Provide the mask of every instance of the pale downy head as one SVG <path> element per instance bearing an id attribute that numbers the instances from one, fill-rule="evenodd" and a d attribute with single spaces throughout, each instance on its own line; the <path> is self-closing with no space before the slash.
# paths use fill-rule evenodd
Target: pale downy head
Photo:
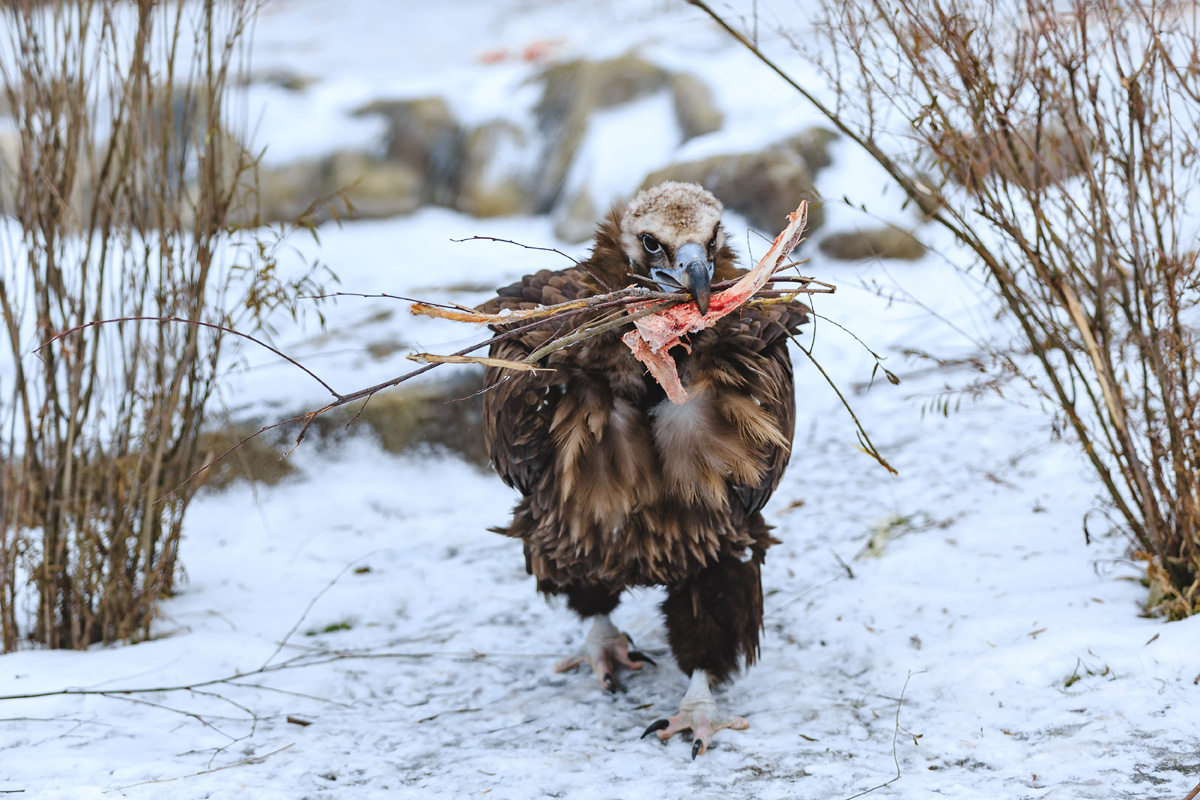
<path id="1" fill-rule="evenodd" d="M 694 183 L 665 182 L 639 192 L 630 202 L 621 220 L 620 243 L 633 271 L 657 283 L 664 291 L 685 290 L 695 301 L 701 313 L 707 313 L 716 255 L 725 244 L 725 234 L 721 224 L 722 204 L 708 191 Z"/>

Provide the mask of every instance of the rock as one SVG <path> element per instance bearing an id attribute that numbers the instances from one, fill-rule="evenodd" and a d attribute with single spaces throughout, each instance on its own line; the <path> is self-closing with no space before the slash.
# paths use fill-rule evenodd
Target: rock
<path id="1" fill-rule="evenodd" d="M 685 73 L 675 73 L 670 78 L 670 87 L 673 94 L 673 107 L 684 141 L 692 138 L 719 130 L 724 122 L 724 115 L 715 104 L 711 91 L 707 85 L 691 74 Z"/>
<path id="2" fill-rule="evenodd" d="M 344 437 L 346 430 L 368 432 L 374 435 L 385 450 L 392 453 L 417 452 L 431 448 L 448 451 L 481 468 L 486 468 L 488 458 L 483 436 L 483 402 L 479 389 L 483 381 L 483 370 L 462 366 L 453 372 L 447 370 L 447 379 L 426 383 L 411 383 L 377 394 L 362 408 L 343 407 L 317 417 L 311 432 L 322 437 Z M 284 441 L 295 440 L 295 429 L 283 428 L 279 437 Z"/>
<path id="3" fill-rule="evenodd" d="M 257 201 L 256 208 L 246 209 L 247 218 L 238 220 L 239 224 L 250 224 L 256 221 L 260 224 L 268 224 L 278 221 L 292 221 L 302 216 L 312 203 L 328 195 L 325 179 L 326 169 L 321 160 L 309 159 L 278 167 L 261 167 L 258 171 Z M 312 221 L 319 222 L 328 218 L 327 210 L 312 216 Z M 248 219 L 251 214 L 257 214 L 257 220 Z"/>
<path id="4" fill-rule="evenodd" d="M 665 87 L 671 77 L 666 70 L 633 54 L 600 61 L 577 60 L 555 64 L 546 69 L 536 79 L 544 82 L 543 95 L 535 111 L 540 125 L 544 130 L 553 128 L 576 109 L 601 109 L 624 104 L 648 95 Z"/>
<path id="5" fill-rule="evenodd" d="M 291 442 L 277 434 L 255 435 L 261 426 L 240 422 L 205 431 L 200 434 L 197 445 L 202 454 L 202 463 L 209 463 L 223 454 L 211 467 L 198 475 L 198 484 L 208 490 L 226 489 L 236 481 L 243 480 L 259 485 L 274 486 L 295 472 L 295 461 L 282 458 Z"/>
<path id="6" fill-rule="evenodd" d="M 1030 187 L 1041 187 L 1080 174 L 1090 167 L 1090 155 L 1096 140 L 1091 131 L 1075 125 L 1072 129 L 1057 115 L 1048 115 L 1039 129 L 1028 124 L 1017 128 L 1016 135 L 1000 133 L 963 139 L 946 139 L 943 152 L 938 157 L 949 178 L 971 191 L 979 191 L 981 181 L 994 178 Z"/>
<path id="7" fill-rule="evenodd" d="M 806 164 L 792 148 L 777 146 L 761 152 L 718 156 L 673 165 L 654 172 L 643 181 L 641 189 L 669 180 L 699 183 L 719 198 L 727 208 L 743 215 L 757 229 L 772 236 L 785 226 L 787 216 L 803 198 L 810 202 L 808 231 L 816 231 L 823 222 L 823 210 L 814 189 L 811 174 Z"/>
<path id="8" fill-rule="evenodd" d="M 832 156 L 830 152 L 830 145 L 839 138 L 839 134 L 832 130 L 819 126 L 814 126 L 792 136 L 786 138 L 779 144 L 792 149 L 806 162 L 812 176 L 832 163 Z"/>
<path id="9" fill-rule="evenodd" d="M 600 214 L 586 187 L 576 194 L 570 202 L 562 205 L 555 217 L 553 232 L 558 239 L 573 244 L 579 244 L 593 237 Z"/>
<path id="10" fill-rule="evenodd" d="M 858 260 L 884 258 L 906 260 L 915 260 L 924 256 L 926 249 L 911 233 L 891 225 L 861 231 L 836 233 L 823 237 L 818 246 L 821 252 L 834 258 L 842 260 Z"/>
<path id="11" fill-rule="evenodd" d="M 269 85 L 295 92 L 302 91 L 317 83 L 317 79 L 311 76 L 300 75 L 284 68 L 278 68 L 255 74 L 249 82 Z"/>
<path id="12" fill-rule="evenodd" d="M 673 107 L 683 138 L 687 139 L 717 130 L 723 124 L 723 115 L 717 107 L 707 86 L 694 76 L 670 72 L 638 56 L 631 54 L 602 61 L 580 60 L 553 65 L 545 70 L 535 79 L 543 84 L 542 96 L 535 110 L 538 130 L 545 142 L 540 171 L 532 185 L 533 198 L 530 210 L 535 213 L 548 213 L 561 201 L 565 181 L 593 112 L 624 104 L 664 91 L 672 93 Z"/>
<path id="13" fill-rule="evenodd" d="M 313 222 L 322 222 L 333 215 L 329 204 L 310 208 L 313 203 L 328 199 L 334 204 L 338 193 L 349 203 L 348 214 L 360 218 L 379 218 L 411 213 L 427 203 L 456 207 L 467 161 L 465 135 L 442 98 L 420 98 L 416 99 L 378 101 L 358 109 L 356 115 L 382 115 L 387 121 L 387 138 L 383 158 L 344 149 L 320 160 L 307 160 L 280 167 L 259 170 L 260 222 L 293 220 L 304 214 Z"/>
<path id="14" fill-rule="evenodd" d="M 324 186 L 325 192 L 317 197 L 324 197 L 341 190 L 352 207 L 355 218 L 383 218 L 415 212 L 423 203 L 426 193 L 425 177 L 406 162 L 380 161 L 356 151 L 338 151 L 325 162 Z"/>
<path id="15" fill-rule="evenodd" d="M 627 55 L 603 61 L 580 60 L 556 64 L 543 71 L 535 80 L 543 83 L 542 97 L 535 109 L 538 130 L 545 142 L 540 171 L 533 182 L 531 210 L 535 213 L 549 213 L 559 201 L 566 177 L 587 128 L 588 120 L 594 111 L 630 102 L 666 88 L 670 77 L 665 70 L 637 56 Z"/>
<path id="16" fill-rule="evenodd" d="M 14 130 L 6 130 L 0 129 L 0 214 L 7 214 L 16 215 L 16 204 L 18 181 L 20 153 L 20 141 L 19 134 Z"/>
<path id="17" fill-rule="evenodd" d="M 355 111 L 356 115 L 380 115 L 386 118 L 388 127 L 384 160 L 406 165 L 422 177 L 422 202 L 452 207 L 459 192 L 465 159 L 466 137 L 461 127 L 453 117 L 446 101 L 436 96 L 416 99 L 375 101 Z"/>
<path id="18" fill-rule="evenodd" d="M 334 195 L 340 193 L 349 204 L 348 215 L 358 218 L 379 218 L 411 213 L 424 203 L 424 177 L 406 164 L 381 161 L 355 151 L 339 151 L 324 159 L 302 161 L 280 167 L 259 169 L 258 210 L 260 224 L 282 221 L 293 221 L 303 216 L 309 221 L 319 223 L 331 218 L 338 202 Z"/>
<path id="19" fill-rule="evenodd" d="M 527 210 L 529 174 L 524 155 L 528 147 L 527 137 L 521 129 L 509 122 L 500 120 L 486 123 L 475 129 L 468 137 L 461 186 L 453 207 L 480 218 L 519 214 Z"/>

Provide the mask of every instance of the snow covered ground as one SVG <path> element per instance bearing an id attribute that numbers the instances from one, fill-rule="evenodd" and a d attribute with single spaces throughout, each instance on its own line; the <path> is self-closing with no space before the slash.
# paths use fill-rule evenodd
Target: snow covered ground
<path id="1" fill-rule="evenodd" d="M 791 467 L 767 512 L 783 543 L 770 551 L 764 573 L 767 613 L 761 662 L 717 694 L 724 707 L 751 720 L 749 731 L 721 731 L 709 753 L 692 762 L 688 744 L 637 739 L 646 724 L 675 711 L 687 681 L 670 660 L 653 590 L 633 592 L 614 618 L 660 665 L 625 677 L 623 692 L 609 696 L 586 673 L 555 675 L 551 666 L 582 641 L 583 625 L 536 595 L 517 543 L 485 530 L 506 521 L 514 496 L 497 477 L 441 452 L 389 456 L 360 431 L 331 446 L 305 443 L 290 458 L 299 471 L 277 487 L 247 485 L 201 495 L 191 509 L 181 550 L 186 576 L 149 642 L 77 652 L 24 651 L 0 657 L 0 695 L 43 695 L 0 701 L 0 790 L 31 798 L 718 797 L 924 798 L 1183 798 L 1200 778 L 1200 619 L 1171 624 L 1138 616 L 1145 596 L 1123 538 L 1109 531 L 1087 466 L 1071 441 L 1056 434 L 1051 411 L 1014 383 L 946 415 L 922 412 L 940 391 L 972 380 L 971 370 L 905 359 L 904 347 L 962 358 L 996 325 L 987 296 L 935 253 L 915 264 L 833 264 L 815 257 L 807 271 L 840 287 L 815 309 L 853 329 L 904 382 L 867 385 L 874 361 L 856 341 L 818 319 L 815 350 L 899 475 L 892 477 L 856 448 L 852 424 L 817 371 L 796 351 L 800 415 Z M 315 0 L 275 0 L 259 20 L 257 64 L 320 73 L 310 107 L 332 115 L 373 97 L 442 92 L 475 115 L 492 114 L 497 92 L 528 77 L 528 64 L 479 65 L 479 51 L 559 38 L 565 55 L 609 55 L 632 49 L 710 80 L 729 119 L 726 130 L 686 146 L 696 150 L 754 146 L 814 121 L 778 82 L 679 2 L 427 3 L 355 2 L 329 16 Z M 555 246 L 547 219 L 476 220 L 440 209 L 406 218 L 325 228 L 318 254 L 342 277 L 342 289 L 473 303 L 524 272 L 561 266 L 561 257 L 482 242 L 451 244 L 448 239 L 483 234 Z M 412 318 L 394 301 L 344 299 L 329 311 L 329 330 L 283 330 L 279 344 L 344 392 L 405 372 L 404 353 L 369 355 L 380 340 L 445 353 L 479 337 L 478 330 Z M 267 354 L 247 352 L 248 368 L 232 378 L 222 395 L 235 416 L 265 416 L 320 404 L 320 386 Z M 830 198 L 849 194 L 883 217 L 905 219 L 875 173 L 843 145 L 818 186 Z M 267 101 L 260 135 L 284 147 L 305 107 Z M 296 150 L 328 148 L 344 121 L 325 121 Z M 828 230 L 850 227 L 856 211 L 830 203 Z M 745 247 L 744 225 L 733 219 L 730 232 Z"/>

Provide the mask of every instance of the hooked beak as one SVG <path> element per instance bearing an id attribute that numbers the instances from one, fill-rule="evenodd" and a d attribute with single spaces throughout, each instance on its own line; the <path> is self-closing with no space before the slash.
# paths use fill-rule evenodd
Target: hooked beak
<path id="1" fill-rule="evenodd" d="M 712 263 L 708 261 L 704 248 L 700 244 L 689 243 L 680 247 L 676 254 L 674 265 L 668 269 L 655 269 L 651 271 L 651 278 L 664 285 L 685 289 L 695 302 L 702 316 L 708 312 L 711 291 Z"/>

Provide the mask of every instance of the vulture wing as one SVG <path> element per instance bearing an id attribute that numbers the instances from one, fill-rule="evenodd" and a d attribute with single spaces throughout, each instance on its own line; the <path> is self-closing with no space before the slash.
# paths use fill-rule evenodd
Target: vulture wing
<path id="1" fill-rule="evenodd" d="M 515 372 L 490 366 L 485 374 L 484 413 L 485 434 L 489 456 L 504 481 L 524 495 L 530 494 L 553 456 L 554 441 L 549 432 L 549 424 L 561 394 L 560 377 L 549 371 Z M 583 284 L 583 273 L 575 268 L 556 272 L 544 270 L 500 290 L 497 296 L 479 309 L 487 313 L 499 313 L 505 309 L 526 310 L 573 300 L 591 293 Z M 492 345 L 490 356 L 519 362 L 547 342 L 558 331 L 547 326 Z M 505 333 L 510 326 L 493 326 L 498 333 Z"/>
<path id="2" fill-rule="evenodd" d="M 729 359 L 728 363 L 738 370 L 750 394 L 767 414 L 775 420 L 779 430 L 790 444 L 793 440 L 795 421 L 795 401 L 792 363 L 787 348 L 788 339 L 807 319 L 807 307 L 798 302 L 744 308 L 740 315 L 731 315 L 728 329 L 721 331 L 722 347 L 741 349 L 745 357 Z M 748 514 L 761 511 L 777 487 L 790 458 L 792 448 L 769 444 L 764 455 L 767 468 L 762 481 L 754 486 L 738 485 L 734 487 Z"/>

